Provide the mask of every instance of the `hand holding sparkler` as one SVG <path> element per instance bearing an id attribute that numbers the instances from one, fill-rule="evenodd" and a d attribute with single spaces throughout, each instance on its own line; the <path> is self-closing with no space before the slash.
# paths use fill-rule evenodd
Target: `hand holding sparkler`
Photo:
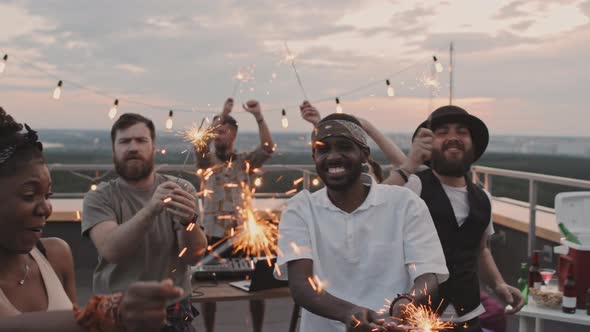
<path id="1" fill-rule="evenodd" d="M 177 184 L 171 181 L 167 181 L 159 185 L 156 189 L 150 201 L 146 207 L 151 214 L 155 216 L 161 213 L 166 208 L 169 212 L 185 221 L 193 219 L 196 208 L 195 198 L 190 194 L 184 190 Z"/>
<path id="2" fill-rule="evenodd" d="M 388 317 L 384 315 L 363 307 L 356 307 L 350 311 L 346 324 L 347 332 L 386 332 L 405 331 L 400 328 Z"/>
<path id="3" fill-rule="evenodd" d="M 257 100 L 249 100 L 249 101 L 242 105 L 245 111 L 246 111 L 252 114 L 256 118 L 257 122 L 262 121 L 262 116 L 260 104 Z"/>
<path id="4" fill-rule="evenodd" d="M 234 102 L 233 98 L 228 98 L 225 102 L 223 108 L 220 118 L 220 120 L 224 118 L 229 115 L 232 111 L 233 110 Z"/>
<path id="5" fill-rule="evenodd" d="M 406 163 L 404 169 L 407 169 L 411 171 L 415 169 L 426 161 L 430 160 L 432 152 L 433 146 L 434 136 L 433 132 L 429 129 L 425 128 L 420 128 L 417 133 L 413 140 L 411 149 Z"/>
<path id="6" fill-rule="evenodd" d="M 171 200 L 167 204 L 166 211 L 174 216 L 174 220 L 176 220 L 182 225 L 186 226 L 193 221 L 196 215 L 195 211 L 197 210 L 196 198 L 192 195 L 186 191 L 178 187 L 168 194 L 168 198 Z"/>
<path id="7" fill-rule="evenodd" d="M 320 122 L 321 118 L 319 111 L 306 100 L 298 107 L 300 107 L 301 115 L 303 119 L 309 122 L 314 125 L 314 128 Z"/>

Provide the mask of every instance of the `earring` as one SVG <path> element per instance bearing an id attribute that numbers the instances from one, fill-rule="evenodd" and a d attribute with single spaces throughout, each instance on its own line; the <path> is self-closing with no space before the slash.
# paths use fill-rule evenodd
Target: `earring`
<path id="1" fill-rule="evenodd" d="M 364 162 L 366 163 L 362 163 L 362 173 L 369 173 L 369 166 L 368 162 Z"/>

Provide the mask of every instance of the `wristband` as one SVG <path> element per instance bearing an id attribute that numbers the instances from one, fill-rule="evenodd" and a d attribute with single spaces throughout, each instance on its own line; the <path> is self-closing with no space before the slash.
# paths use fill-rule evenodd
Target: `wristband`
<path id="1" fill-rule="evenodd" d="M 120 305 L 122 301 L 123 294 L 120 292 L 109 295 L 95 295 L 89 300 L 87 306 L 81 310 L 76 306 L 73 307 L 75 319 L 78 325 L 88 331 L 93 332 L 105 332 L 109 331 L 118 332 L 125 332 L 126 330 L 122 324 L 120 314 Z"/>
<path id="2" fill-rule="evenodd" d="M 405 293 L 407 294 L 398 294 L 396 298 L 391 302 L 389 312 L 390 316 L 393 316 L 394 307 L 395 305 L 399 300 L 406 299 L 410 301 L 410 303 L 413 303 L 414 301 L 414 297 L 409 294 Z"/>
<path id="3" fill-rule="evenodd" d="M 408 182 L 408 176 L 402 168 L 400 167 L 401 168 L 396 168 L 395 170 L 402 178 L 405 182 Z"/>

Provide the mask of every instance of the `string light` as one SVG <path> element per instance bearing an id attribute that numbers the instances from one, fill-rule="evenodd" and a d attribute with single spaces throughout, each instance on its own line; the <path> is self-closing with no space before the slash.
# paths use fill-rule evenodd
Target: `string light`
<path id="1" fill-rule="evenodd" d="M 391 97 L 395 96 L 395 92 L 393 87 L 391 85 L 389 79 L 386 80 L 387 90 L 387 94 L 390 98 Z"/>
<path id="2" fill-rule="evenodd" d="M 2 74 L 5 70 L 7 62 L 8 56 L 6 53 L 3 57 L 1 62 L 0 63 L 0 74 Z"/>
<path id="3" fill-rule="evenodd" d="M 96 183 L 93 182 L 90 187 L 91 192 L 92 191 L 96 191 L 98 187 Z"/>
<path id="4" fill-rule="evenodd" d="M 288 118 L 287 118 L 285 109 L 282 109 L 282 127 L 284 128 L 288 128 Z"/>
<path id="5" fill-rule="evenodd" d="M 61 93 L 63 82 L 62 80 L 59 80 L 57 85 L 53 92 L 53 99 L 58 100 L 60 99 L 61 95 Z"/>
<path id="6" fill-rule="evenodd" d="M 166 122 L 165 127 L 167 131 L 171 131 L 173 127 L 173 112 L 171 109 L 169 112 L 169 116 Z"/>
<path id="7" fill-rule="evenodd" d="M 70 79 L 66 79 L 72 86 L 89 91 L 97 95 L 115 99 L 113 96 L 106 94 L 91 87 L 82 84 Z M 367 88 L 378 84 L 382 84 L 382 80 L 374 80 L 362 86 L 346 91 L 339 93 L 340 97 L 350 95 Z M 140 105 L 151 108 L 161 110 L 163 106 L 154 104 L 147 103 L 143 101 L 124 98 L 125 99 L 119 99 L 128 104 L 133 104 Z M 15 58 L 22 63 L 42 73 L 50 76 L 54 76 L 34 63 Z M 417 61 L 403 68 L 388 76 L 391 77 L 396 76 L 420 64 L 425 64 L 425 61 Z M 59 79 L 57 86 L 53 92 L 53 98 L 57 100 L 61 99 L 61 92 L 63 85 L 63 81 Z M 5 53 L 3 57 L 0 60 L 0 74 L 4 71 L 7 64 L 8 54 Z M 436 70 L 442 72 L 444 68 L 438 61 L 434 55 L 433 57 L 435 64 Z M 174 108 L 178 111 L 183 112 L 189 112 L 193 113 L 197 112 L 204 113 L 211 113 L 208 111 L 197 111 L 194 109 L 188 110 Z M 339 102 L 339 98 L 336 98 L 337 104 L 336 113 L 343 113 L 343 109 Z M 238 79 L 246 80 L 246 76 L 242 73 L 238 73 L 235 78 Z M 319 102 L 329 100 L 329 98 L 324 99 L 320 99 L 312 102 Z M 278 108 L 277 109 L 267 110 L 268 111 L 278 111 L 283 109 Z M 166 123 L 171 122 L 173 123 L 172 119 L 168 119 Z M 299 105 L 294 105 L 291 107 L 295 107 Z M 10 59 L 14 58 L 13 54 Z M 273 79 L 277 76 L 273 75 Z"/>
<path id="8" fill-rule="evenodd" d="M 320 185 L 320 182 L 318 178 L 314 178 L 312 181 L 312 185 L 317 187 L 318 186 Z"/>
<path id="9" fill-rule="evenodd" d="M 254 181 L 254 185 L 257 187 L 261 187 L 262 183 L 262 179 L 261 177 L 257 177 Z"/>
<path id="10" fill-rule="evenodd" d="M 436 56 L 433 56 L 433 58 L 435 69 L 437 73 L 442 73 L 444 69 L 443 65 L 439 62 Z"/>
<path id="11" fill-rule="evenodd" d="M 338 97 L 335 98 L 336 104 L 336 113 L 343 113 L 343 109 L 340 103 L 340 101 Z"/>
<path id="12" fill-rule="evenodd" d="M 118 110 L 119 99 L 115 99 L 114 103 L 109 112 L 108 115 L 110 119 L 114 119 L 117 114 Z"/>

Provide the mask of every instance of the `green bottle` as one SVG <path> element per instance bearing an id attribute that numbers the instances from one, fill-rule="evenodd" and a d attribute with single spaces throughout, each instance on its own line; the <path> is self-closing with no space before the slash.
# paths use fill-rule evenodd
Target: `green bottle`
<path id="1" fill-rule="evenodd" d="M 576 244 L 581 245 L 580 241 L 579 240 L 574 234 L 569 231 L 563 223 L 558 223 L 558 226 L 562 233 L 568 241 Z"/>
<path id="2" fill-rule="evenodd" d="M 523 262 L 522 264 L 521 262 L 520 276 L 517 282 L 518 289 L 521 291 L 525 300 L 525 304 L 528 304 L 528 269 L 529 271 L 527 262 Z"/>

